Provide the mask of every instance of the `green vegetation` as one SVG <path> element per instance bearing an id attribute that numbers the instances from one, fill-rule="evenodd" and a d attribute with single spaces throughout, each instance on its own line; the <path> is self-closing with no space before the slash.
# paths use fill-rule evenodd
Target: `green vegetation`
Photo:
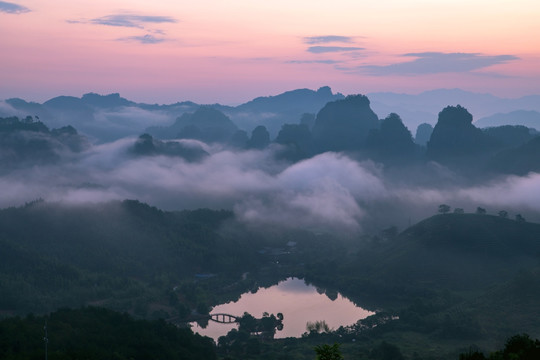
<path id="1" fill-rule="evenodd" d="M 356 346 L 370 348 L 382 340 L 397 346 L 407 358 L 457 358 L 457 351 L 473 343 L 486 350 L 492 350 L 504 339 L 516 333 L 525 332 L 539 336 L 535 313 L 540 314 L 540 305 L 537 300 L 540 295 L 540 225 L 516 221 L 498 216 L 472 214 L 446 213 L 425 220 L 404 231 L 392 240 L 370 242 L 367 238 L 355 253 L 351 252 L 339 261 L 322 261 L 306 265 L 305 278 L 319 286 L 337 290 L 365 308 L 384 308 L 388 313 L 377 313 L 373 319 L 378 321 L 377 327 L 369 326 L 370 318 L 361 321 L 355 326 L 335 332 L 335 341 L 356 338 Z M 349 350 L 344 346 L 344 355 Z"/>
<path id="2" fill-rule="evenodd" d="M 176 212 L 164 212 L 136 201 L 116 202 L 98 205 L 59 205 L 38 201 L 22 207 L 0 210 L 0 293 L 0 309 L 3 314 L 25 314 L 29 312 L 45 313 L 63 306 L 77 307 L 89 304 L 99 305 L 122 311 L 127 311 L 142 317 L 167 317 L 187 314 L 191 309 L 204 308 L 217 301 L 216 295 L 223 286 L 236 284 L 244 272 L 254 269 L 258 261 L 256 244 L 251 244 L 247 238 L 236 237 L 232 231 L 229 235 L 217 231 L 233 217 L 232 212 L 203 210 Z M 198 280 L 196 274 L 220 274 L 204 280 Z M 215 291 L 211 289 L 221 283 Z"/>
<path id="3" fill-rule="evenodd" d="M 504 349 L 492 353 L 487 357 L 481 352 L 477 350 L 470 350 L 466 353 L 459 354 L 459 360 L 533 360 L 540 359 L 540 340 L 532 340 L 529 335 L 525 334 L 513 336 L 507 340 Z"/>
<path id="4" fill-rule="evenodd" d="M 21 207 L 0 210 L 0 318 L 0 358 L 19 359 L 42 357 L 41 329 L 47 320 L 52 358 L 132 358 L 313 359 L 314 348 L 318 359 L 414 360 L 445 359 L 479 360 L 538 359 L 539 342 L 524 334 L 510 337 L 503 350 L 496 351 L 510 335 L 526 333 L 540 337 L 537 319 L 540 309 L 540 225 L 528 222 L 535 213 L 511 214 L 502 209 L 493 217 L 480 203 L 474 214 L 466 214 L 463 208 L 440 204 L 438 214 L 399 233 L 387 218 L 378 235 L 349 238 L 273 226 L 261 227 L 239 223 L 231 211 L 200 210 L 166 212 L 134 200 L 86 205 L 54 204 L 38 200 Z M 368 160 L 385 165 L 372 174 L 386 187 L 410 183 L 431 188 L 458 180 L 451 186 L 487 184 L 494 174 L 524 175 L 540 170 L 540 139 L 537 132 L 523 126 L 504 126 L 480 130 L 468 110 L 459 105 L 444 107 L 434 128 L 426 123 L 418 127 L 415 144 L 409 130 L 395 112 L 380 120 L 370 107 L 370 100 L 362 94 L 344 97 L 324 87 L 315 92 L 303 89 L 268 98 L 259 98 L 236 108 L 179 103 L 168 106 L 135 104 L 115 94 L 55 98 L 41 105 L 14 98 L 6 102 L 21 112 L 40 115 L 46 123 L 64 125 L 76 118 L 83 133 L 107 142 L 142 130 L 116 110 L 127 105 L 166 113 L 170 119 L 182 114 L 171 127 L 151 127 L 128 147 L 114 146 L 129 161 L 145 155 L 141 172 L 154 156 L 170 167 L 205 164 L 222 145 L 227 158 L 249 148 L 251 160 L 241 166 L 240 178 L 248 174 L 243 167 L 262 172 L 250 180 L 279 179 L 290 162 L 298 162 L 330 150 L 353 161 Z M 309 322 L 301 339 L 273 339 L 274 332 L 282 326 L 282 316 L 266 314 L 259 320 L 246 313 L 239 319 L 239 328 L 220 338 L 217 345 L 171 325 L 195 320 L 205 322 L 213 305 L 236 299 L 242 293 L 273 284 L 289 276 L 305 278 L 333 300 L 339 292 L 376 314 L 349 326 L 332 330 L 322 321 Z M 35 183 L 46 197 L 49 179 L 60 173 L 56 188 L 113 190 L 114 183 L 80 183 L 80 178 L 101 182 L 99 166 L 80 172 L 87 162 L 100 161 L 85 151 L 92 145 L 70 125 L 50 130 L 37 116 L 0 118 L 0 173 L 30 194 Z M 382 210 L 361 203 L 371 201 L 355 195 L 356 178 L 343 191 L 375 223 L 364 228 L 376 229 L 380 214 L 393 207 L 391 195 Z M 248 192 L 240 192 L 243 199 L 252 197 L 263 206 L 273 202 L 274 190 L 260 192 L 250 184 Z M 294 173 L 292 194 L 322 172 L 318 171 Z M 251 137 L 227 116 L 242 120 L 253 129 Z M 327 204 L 320 200 L 298 208 L 294 214 Z M 177 141 L 190 138 L 213 145 L 207 148 L 196 141 Z M 198 195 L 207 203 L 209 195 L 202 189 Z M 110 157 L 110 167 L 124 164 Z M 309 163 L 311 170 L 326 159 Z M 29 312 L 37 314 L 20 319 Z"/>
<path id="5" fill-rule="evenodd" d="M 238 298 L 240 294 L 257 286 L 270 286 L 293 273 L 302 273 L 300 264 L 315 261 L 323 252 L 328 256 L 339 257 L 345 250 L 328 236 L 317 236 L 308 232 L 296 231 L 285 232 L 274 229 L 254 231 L 236 222 L 232 212 L 203 209 L 191 211 L 167 212 L 133 200 L 95 205 L 60 205 L 37 200 L 22 207 L 0 210 L 0 293 L 0 316 L 24 315 L 30 312 L 43 314 L 62 307 L 79 307 L 85 305 L 97 305 L 147 318 L 184 319 L 193 311 L 207 313 L 211 306 Z M 282 249 L 291 239 L 296 242 L 295 252 L 287 253 Z M 276 250 L 285 255 L 273 255 Z"/>
<path id="6" fill-rule="evenodd" d="M 0 321 L 0 358 L 6 360 L 45 359 L 44 325 L 46 325 L 48 342 L 47 346 L 48 358 L 52 360 L 83 359 L 91 360 L 114 359 L 122 360 L 155 359 L 208 360 L 217 359 L 211 339 L 195 335 L 188 329 L 180 329 L 162 320 L 156 321 L 135 320 L 130 316 L 99 308 L 90 307 L 77 310 L 60 309 L 47 316 L 39 316 L 29 315 L 24 318 L 15 317 Z"/>
<path id="7" fill-rule="evenodd" d="M 332 345 L 325 344 L 316 346 L 314 349 L 317 355 L 316 359 L 319 360 L 341 360 L 344 358 L 343 357 L 340 350 L 339 349 L 339 343 L 335 343 Z"/>
<path id="8" fill-rule="evenodd" d="M 527 142 L 515 147 L 511 147 L 500 152 L 493 156 L 488 165 L 489 169 L 496 172 L 509 174 L 524 175 L 532 171 L 537 172 L 540 170 L 538 159 L 540 154 L 540 137 L 537 136 Z"/>
<path id="9" fill-rule="evenodd" d="M 242 292 L 262 286 L 268 286 L 288 276 L 302 277 L 316 284 L 330 296 L 338 291 L 366 309 L 380 309 L 376 314 L 351 326 L 329 331 L 314 323 L 301 339 L 276 339 L 262 335 L 279 326 L 280 316 L 269 315 L 257 320 L 245 315 L 240 327 L 219 340 L 216 349 L 218 356 L 225 359 L 313 359 L 313 347 L 338 342 L 344 359 L 456 359 L 472 344 L 488 353 L 501 346 L 503 340 L 517 333 L 529 333 L 535 337 L 539 336 L 535 314 L 540 314 L 540 225 L 507 217 L 446 211 L 423 221 L 398 234 L 396 227 L 386 229 L 382 238 L 337 239 L 330 236 L 300 231 L 271 229 L 252 230 L 236 222 L 231 212 L 206 210 L 166 212 L 136 201 L 113 202 L 99 205 L 62 205 L 37 201 L 21 207 L 0 210 L 0 309 L 3 317 L 33 313 L 45 314 L 62 307 L 98 306 L 129 313 L 137 318 L 187 320 L 193 314 L 206 314 L 213 305 L 236 299 Z M 296 242 L 294 249 L 283 250 L 289 240 Z"/>

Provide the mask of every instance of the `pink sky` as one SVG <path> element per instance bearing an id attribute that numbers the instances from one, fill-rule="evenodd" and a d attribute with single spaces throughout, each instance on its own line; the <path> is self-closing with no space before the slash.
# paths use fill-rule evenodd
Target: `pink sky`
<path id="1" fill-rule="evenodd" d="M 0 99 L 18 97 L 41 102 L 57 95 L 80 96 L 87 92 L 109 93 L 116 92 L 135 101 L 166 103 L 188 100 L 204 103 L 238 104 L 258 96 L 275 94 L 296 88 L 317 88 L 326 84 L 345 94 L 389 91 L 413 93 L 438 88 L 458 88 L 509 97 L 540 93 L 540 2 L 535 0 L 499 1 L 429 0 L 364 2 L 353 0 L 322 1 L 318 0 L 272 1 L 248 0 L 208 1 L 119 1 L 12 0 L 0 2 Z"/>

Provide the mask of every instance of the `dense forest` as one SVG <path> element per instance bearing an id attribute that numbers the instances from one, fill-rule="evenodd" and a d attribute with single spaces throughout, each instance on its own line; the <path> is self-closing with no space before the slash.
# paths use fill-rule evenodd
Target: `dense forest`
<path id="1" fill-rule="evenodd" d="M 101 308 L 88 307 L 77 310 L 61 309 L 46 316 L 29 315 L 24 318 L 15 317 L 0 321 L 0 358 L 8 360 L 36 359 L 47 357 L 53 359 L 145 359 L 151 358 L 208 360 L 217 359 L 211 339 L 194 334 L 189 329 L 180 329 L 162 320 L 158 321 L 135 320 L 126 314 L 122 314 Z"/>
<path id="2" fill-rule="evenodd" d="M 291 344 L 291 358 L 311 358 L 311 347 L 321 343 L 344 342 L 344 354 L 372 349 L 382 340 L 400 350 L 406 358 L 416 353 L 417 358 L 435 358 L 432 352 L 456 355 L 474 343 L 487 351 L 515 333 L 526 332 L 537 336 L 537 317 L 526 315 L 539 313 L 537 298 L 540 294 L 539 244 L 540 225 L 511 219 L 498 215 L 449 213 L 436 215 L 400 233 L 390 230 L 354 241 L 297 231 L 262 233 L 240 227 L 231 212 L 206 210 L 175 212 L 165 212 L 135 201 L 71 207 L 39 201 L 22 207 L 6 209 L 0 213 L 2 228 L 2 309 L 4 316 L 31 312 L 44 314 L 60 307 L 101 306 L 149 319 L 180 319 L 194 313 L 207 313 L 212 305 L 235 298 L 256 284 L 271 284 L 288 276 L 302 277 L 331 293 L 337 290 L 364 307 L 386 309 L 352 327 L 313 333 L 302 339 L 275 340 L 274 344 L 244 335 L 232 333 L 218 343 L 218 354 L 236 354 L 239 358 L 266 353 L 276 355 L 284 341 Z M 290 238 L 298 242 L 296 252 L 281 255 L 260 254 L 260 245 L 283 246 Z M 421 344 L 435 341 L 437 348 L 424 353 Z M 199 281 L 196 274 L 212 274 L 211 278 Z M 492 313 L 497 313 L 505 322 L 496 321 Z M 275 265 L 275 256 L 279 257 L 280 265 Z"/>

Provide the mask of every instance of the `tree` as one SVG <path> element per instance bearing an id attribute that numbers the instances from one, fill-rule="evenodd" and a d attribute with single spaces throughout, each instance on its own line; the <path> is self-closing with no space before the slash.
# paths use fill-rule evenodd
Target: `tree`
<path id="1" fill-rule="evenodd" d="M 499 217 L 504 218 L 508 218 L 508 212 L 504 210 L 502 210 L 498 212 Z"/>
<path id="2" fill-rule="evenodd" d="M 317 355 L 316 360 L 340 360 L 344 359 L 339 348 L 340 344 L 335 343 L 332 345 L 325 344 L 316 346 L 314 349 Z"/>
<path id="3" fill-rule="evenodd" d="M 277 330 L 281 330 L 283 329 L 283 325 L 282 320 L 277 319 L 274 314 L 269 315 L 266 311 L 264 314 L 263 312 L 263 317 L 259 320 L 258 329 L 259 330 L 273 335 L 276 331 L 277 328 Z"/>
<path id="4" fill-rule="evenodd" d="M 459 356 L 459 360 L 486 360 L 486 358 L 483 353 L 482 353 L 477 350 L 469 349 L 470 350 L 466 353 L 461 353 Z"/>
<path id="5" fill-rule="evenodd" d="M 540 341 L 531 339 L 528 334 L 523 334 L 519 335 L 516 335 L 507 340 L 505 347 L 503 351 L 503 359 L 516 359 L 520 360 L 539 359 L 540 353 Z"/>
<path id="6" fill-rule="evenodd" d="M 454 211 L 455 214 L 464 214 L 464 209 L 462 208 L 455 208 Z"/>
<path id="7" fill-rule="evenodd" d="M 531 339 L 527 334 L 513 336 L 507 340 L 504 349 L 493 352 L 487 359 L 480 351 L 471 349 L 466 353 L 459 354 L 459 360 L 533 360 L 540 359 L 540 341 Z"/>
<path id="8" fill-rule="evenodd" d="M 524 222 L 526 221 L 524 217 L 520 214 L 517 214 L 515 217 L 515 219 L 516 221 L 522 223 L 520 222 Z"/>
<path id="9" fill-rule="evenodd" d="M 322 320 L 320 321 L 318 320 L 314 322 L 309 322 L 309 320 L 306 324 L 306 329 L 309 333 L 313 332 L 318 333 L 327 333 L 330 331 L 329 327 L 325 321 L 326 320 Z"/>
<path id="10" fill-rule="evenodd" d="M 257 319 L 250 314 L 246 312 L 244 312 L 243 316 L 238 320 L 239 326 L 239 331 L 243 331 L 248 333 L 255 332 L 256 332 L 257 328 Z"/>
<path id="11" fill-rule="evenodd" d="M 445 204 L 440 204 L 438 208 L 438 212 L 442 214 L 445 214 L 449 212 L 451 208 L 449 205 Z"/>
<path id="12" fill-rule="evenodd" d="M 486 214 L 486 209 L 485 209 L 481 207 L 477 207 L 476 212 L 476 214 L 482 215 Z"/>

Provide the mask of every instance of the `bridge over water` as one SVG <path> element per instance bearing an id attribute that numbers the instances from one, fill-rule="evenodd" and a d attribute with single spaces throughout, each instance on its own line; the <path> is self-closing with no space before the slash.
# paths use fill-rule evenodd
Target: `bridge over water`
<path id="1" fill-rule="evenodd" d="M 210 314 L 209 316 L 209 320 L 219 323 L 226 324 L 236 323 L 239 321 L 240 317 L 233 315 L 222 313 L 217 313 L 215 314 Z"/>
<path id="2" fill-rule="evenodd" d="M 222 324 L 227 324 L 238 323 L 241 317 L 239 316 L 223 313 L 213 313 L 215 314 L 201 315 L 193 315 L 183 319 L 176 317 L 168 319 L 169 322 L 178 323 L 185 323 L 198 321 L 202 320 L 206 320 L 211 321 Z"/>

